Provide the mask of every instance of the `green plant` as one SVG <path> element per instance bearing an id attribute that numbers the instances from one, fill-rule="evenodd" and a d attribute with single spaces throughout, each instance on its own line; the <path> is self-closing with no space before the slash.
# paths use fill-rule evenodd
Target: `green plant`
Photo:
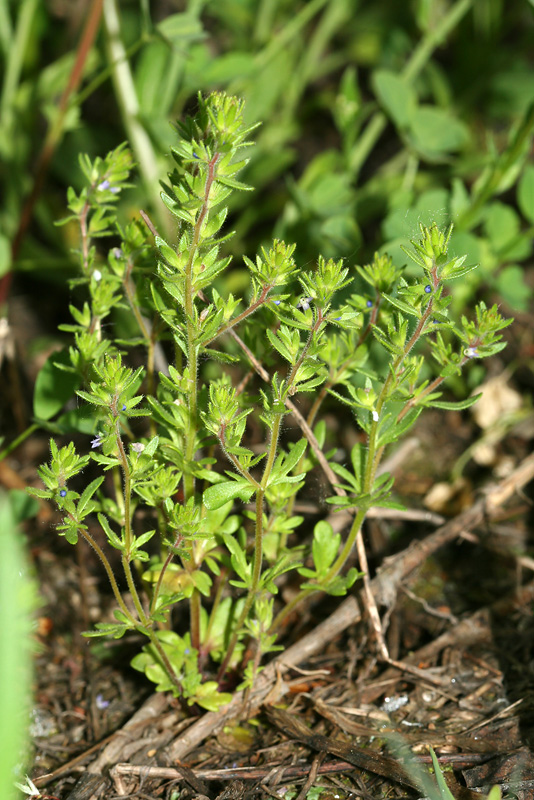
<path id="1" fill-rule="evenodd" d="M 54 424 L 59 432 L 76 430 L 92 435 L 91 453 L 79 454 L 72 441 L 61 448 L 51 439 L 51 461 L 39 470 L 46 488 L 32 493 L 55 501 L 63 517 L 57 531 L 75 545 L 80 536 L 94 548 L 106 570 L 117 604 L 114 622 L 101 622 L 87 635 L 120 637 L 131 629 L 146 635 L 147 643 L 131 663 L 165 691 L 171 691 L 185 702 L 214 710 L 231 698 L 222 688 L 229 670 L 242 672 L 245 686 L 252 684 L 263 655 L 275 649 L 280 623 L 314 591 L 343 596 L 362 574 L 355 568 L 345 569 L 369 507 L 392 505 L 393 477 L 377 472 L 385 450 L 407 432 L 425 407 L 467 409 L 477 397 L 452 404 L 442 400 L 442 382 L 459 374 L 471 360 L 490 356 L 503 349 L 501 330 L 511 322 L 481 302 L 473 319 L 452 320 L 445 283 L 463 278 L 474 267 L 447 253 L 451 233 L 431 224 L 407 252 L 419 273 L 409 280 L 387 255 L 376 255 L 371 265 L 355 267 L 367 291 L 350 295 L 351 268 L 341 260 L 318 258 L 314 269 L 298 268 L 293 246 L 276 239 L 253 259 L 243 258 L 250 275 L 249 294 L 237 299 L 225 287 L 231 259 L 223 251 L 231 234 L 222 231 L 231 195 L 249 189 L 236 176 L 244 166 L 253 128 L 245 124 L 243 102 L 219 92 L 198 100 L 198 112 L 177 125 L 178 142 L 172 150 L 174 163 L 161 197 L 179 227 L 177 243 L 168 244 L 144 215 L 155 238 L 155 250 L 148 244 L 148 230 L 136 221 L 120 226 L 115 213 L 117 199 L 128 186 L 131 157 L 123 145 L 103 159 L 80 158 L 87 185 L 79 193 L 69 190 L 70 221 L 80 228 L 79 277 L 74 284 L 87 292 L 84 304 L 70 307 L 75 323 L 62 328 L 74 336 L 73 346 L 47 362 L 34 404 L 58 410 L 74 386 L 85 405 L 80 413 L 66 412 Z M 311 542 L 288 543 L 304 520 L 293 512 L 294 503 L 317 459 L 340 479 L 328 504 L 352 510 L 355 519 L 344 541 L 325 520 L 316 524 Z M 345 466 L 324 455 L 325 425 L 318 418 L 325 398 L 332 397 L 350 408 L 363 434 Z M 279 580 L 288 571 L 303 578 L 299 591 L 287 605 L 277 602 Z M 291 411 L 306 434 L 297 441 L 283 439 L 283 420 Z M 299 392 L 316 396 L 305 421 L 292 402 Z M 123 592 L 104 544 L 118 551 L 126 588 Z M 121 237 L 103 259 L 97 240 L 112 235 Z M 380 370 L 368 357 L 372 341 L 383 351 Z M 102 473 L 82 486 L 81 473 L 92 466 Z M 264 383 L 254 388 L 254 372 Z"/>

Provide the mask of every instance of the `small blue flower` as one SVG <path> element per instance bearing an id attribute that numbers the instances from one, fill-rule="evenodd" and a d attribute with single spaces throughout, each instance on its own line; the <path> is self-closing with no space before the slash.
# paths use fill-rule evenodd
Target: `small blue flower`
<path id="1" fill-rule="evenodd" d="M 431 285 L 426 285 L 424 288 L 425 293 L 429 294 L 430 293 L 432 292 L 432 289 Z"/>
<path id="2" fill-rule="evenodd" d="M 127 408 L 126 404 L 123 403 L 122 406 L 121 410 L 123 411 L 123 412 L 127 410 Z"/>
<path id="3" fill-rule="evenodd" d="M 281 303 L 281 301 L 279 300 L 275 300 L 273 301 L 276 306 L 279 306 Z"/>
<path id="4" fill-rule="evenodd" d="M 123 252 L 120 247 L 116 247 L 112 249 L 112 255 L 118 260 L 120 260 L 123 256 Z"/>
<path id="5" fill-rule="evenodd" d="M 61 489 L 59 493 L 62 498 L 64 498 L 67 494 L 67 490 L 65 489 Z"/>
<path id="6" fill-rule="evenodd" d="M 312 297 L 302 297 L 299 301 L 297 305 L 297 309 L 298 307 L 304 311 L 308 310 L 313 299 Z"/>
<path id="7" fill-rule="evenodd" d="M 198 154 L 194 151 L 193 152 L 193 156 L 195 159 L 199 159 L 199 158 Z"/>
<path id="8" fill-rule="evenodd" d="M 100 191 L 105 191 L 110 189 L 110 182 L 108 179 L 104 179 L 99 185 L 98 183 L 97 189 Z"/>
<path id="9" fill-rule="evenodd" d="M 109 188 L 110 192 L 114 194 L 118 194 L 120 191 L 120 187 L 113 186 Z"/>
<path id="10" fill-rule="evenodd" d="M 464 355 L 468 358 L 477 358 L 479 357 L 479 353 L 476 347 L 469 347 L 464 350 Z"/>
<path id="11" fill-rule="evenodd" d="M 102 442 L 101 435 L 97 434 L 94 439 L 91 440 L 91 449 L 95 449 L 101 446 Z"/>
<path id="12" fill-rule="evenodd" d="M 373 305 L 373 301 L 369 300 L 367 300 L 366 304 L 367 308 L 371 308 Z"/>
<path id="13" fill-rule="evenodd" d="M 339 317 L 333 318 L 336 320 L 334 321 L 339 321 L 343 318 L 341 316 Z"/>

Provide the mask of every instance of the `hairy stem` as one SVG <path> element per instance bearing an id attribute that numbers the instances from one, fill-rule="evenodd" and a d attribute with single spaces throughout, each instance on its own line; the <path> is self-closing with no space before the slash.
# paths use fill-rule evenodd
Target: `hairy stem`
<path id="1" fill-rule="evenodd" d="M 107 574 L 115 598 L 121 610 L 131 623 L 137 626 L 138 622 L 133 616 L 127 607 L 120 592 L 116 579 L 109 561 L 99 545 L 87 531 L 80 527 L 77 531 L 94 550 L 102 563 Z"/>
<path id="2" fill-rule="evenodd" d="M 140 619 L 143 625 L 148 625 L 148 620 L 141 603 L 137 589 L 134 582 L 130 564 L 132 550 L 133 540 L 131 521 L 131 475 L 127 457 L 120 433 L 119 426 L 120 424 L 117 416 L 116 429 L 116 437 L 123 474 L 124 484 L 124 489 L 123 493 L 124 501 L 124 550 L 121 560 L 130 593 Z"/>

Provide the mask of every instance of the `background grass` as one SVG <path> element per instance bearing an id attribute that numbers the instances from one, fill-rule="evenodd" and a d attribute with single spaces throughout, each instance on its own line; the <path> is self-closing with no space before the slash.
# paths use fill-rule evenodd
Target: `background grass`
<path id="1" fill-rule="evenodd" d="M 37 176 L 39 184 L 22 242 L 15 241 L 14 268 L 19 275 L 45 284 L 64 285 L 77 232 L 53 225 L 64 213 L 66 186 L 79 184 L 78 154 L 102 155 L 126 138 L 134 150 L 142 185 L 125 199 L 122 214 L 127 218 L 145 207 L 170 239 L 175 234 L 158 198 L 158 180 L 166 176 L 166 156 L 176 137 L 170 123 L 195 103 L 198 91 L 224 90 L 246 98 L 248 121 L 262 123 L 244 180 L 257 187 L 254 195 L 237 198 L 231 222 L 237 233 L 230 246 L 236 255 L 253 252 L 274 235 L 296 242 L 299 261 L 306 263 L 322 253 L 362 264 L 379 247 L 404 260 L 400 245 L 417 232 L 419 222 L 457 223 L 453 247 L 481 265 L 461 290 L 459 304 L 471 303 L 476 292 L 496 291 L 515 310 L 526 311 L 531 294 L 524 277 L 531 256 L 534 215 L 534 167 L 529 161 L 533 126 L 534 77 L 531 48 L 534 8 L 525 0 L 505 4 L 498 0 L 423 0 L 406 4 L 347 0 L 195 0 L 187 2 L 97 0 L 91 4 L 0 0 L 3 64 L 0 136 L 0 176 L 2 197 L 0 253 L 2 273 L 9 269 L 11 250 Z M 93 14 L 93 36 L 84 39 Z M 231 279 L 240 282 L 239 260 Z"/>

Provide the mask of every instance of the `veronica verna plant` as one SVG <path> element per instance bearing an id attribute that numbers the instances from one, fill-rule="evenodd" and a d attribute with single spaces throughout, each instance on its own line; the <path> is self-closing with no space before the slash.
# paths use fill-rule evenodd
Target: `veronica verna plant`
<path id="1" fill-rule="evenodd" d="M 133 161 L 125 145 L 96 161 L 80 158 L 87 185 L 80 193 L 68 192 L 69 210 L 80 231 L 79 279 L 88 296 L 82 307 L 71 307 L 73 340 L 68 363 L 57 364 L 77 378 L 79 397 L 92 409 L 93 437 L 82 454 L 70 443 L 60 448 L 52 439 L 50 463 L 39 468 L 46 488 L 33 494 L 55 501 L 63 517 L 57 531 L 74 545 L 80 537 L 94 548 L 104 567 L 116 600 L 115 621 L 99 623 L 88 635 L 120 637 L 130 630 L 144 634 L 147 643 L 131 663 L 164 691 L 171 691 L 185 703 L 215 710 L 231 698 L 223 690 L 228 671 L 241 673 L 242 686 L 252 685 L 264 654 L 277 649 L 277 634 L 288 615 L 313 592 L 344 595 L 362 574 L 346 567 L 368 508 L 391 505 L 392 477 L 376 472 L 386 449 L 409 430 L 424 407 L 467 408 L 476 398 L 453 404 L 440 401 L 443 381 L 459 374 L 470 361 L 494 355 L 504 347 L 500 331 L 508 324 L 495 307 L 477 306 L 474 320 L 451 321 L 445 285 L 473 268 L 447 253 L 450 232 L 426 226 L 408 254 L 420 270 L 418 279 L 409 281 L 387 255 L 376 255 L 371 265 L 355 267 L 319 257 L 313 269 L 298 268 L 293 246 L 276 240 L 253 259 L 243 258 L 250 275 L 250 290 L 245 299 L 224 292 L 224 274 L 230 263 L 223 246 L 231 234 L 222 232 L 231 193 L 249 190 L 236 177 L 245 164 L 251 129 L 244 126 L 242 101 L 217 92 L 199 101 L 198 113 L 177 125 L 178 142 L 173 151 L 174 166 L 160 196 L 180 228 L 177 243 L 169 244 L 139 221 L 120 227 L 115 214 L 116 199 L 127 186 Z M 304 521 L 292 509 L 326 437 L 320 412 L 327 395 L 350 407 L 363 434 L 344 466 L 327 456 L 340 485 L 327 503 L 354 510 L 354 521 L 344 541 L 325 520 L 316 523 L 311 544 L 290 545 L 290 537 Z M 298 393 L 314 393 L 306 422 L 296 413 L 306 435 L 293 443 L 281 441 L 281 427 Z M 138 332 L 128 340 L 109 338 L 116 306 L 129 310 Z M 291 570 L 301 576 L 300 590 L 286 606 L 277 599 L 279 577 Z M 374 338 L 387 354 L 387 366 L 378 374 L 369 362 L 369 344 Z M 110 234 L 122 241 L 101 260 L 94 241 Z M 91 464 L 101 472 L 79 493 L 80 474 Z M 262 378 L 256 397 L 246 391 L 254 372 Z M 264 444 L 250 449 L 251 430 L 263 431 Z M 365 291 L 350 295 L 346 289 L 357 275 Z M 119 553 L 121 578 L 117 559 L 109 557 L 111 547 Z M 145 365 L 131 365 L 142 351 Z M 342 289 L 345 302 L 335 300 Z"/>

